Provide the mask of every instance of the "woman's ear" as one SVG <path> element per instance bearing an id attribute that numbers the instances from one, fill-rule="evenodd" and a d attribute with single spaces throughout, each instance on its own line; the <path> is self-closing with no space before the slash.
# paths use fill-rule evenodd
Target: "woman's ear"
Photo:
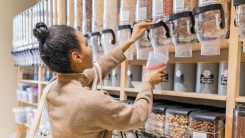
<path id="1" fill-rule="evenodd" d="M 82 54 L 78 52 L 72 52 L 71 54 L 71 58 L 74 62 L 78 63 L 82 63 Z"/>

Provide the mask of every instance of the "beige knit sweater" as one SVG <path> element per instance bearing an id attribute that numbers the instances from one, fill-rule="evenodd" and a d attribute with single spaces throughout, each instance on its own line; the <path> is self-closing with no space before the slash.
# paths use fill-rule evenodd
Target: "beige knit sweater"
<path id="1" fill-rule="evenodd" d="M 93 69 L 89 69 L 83 72 L 85 73 L 77 74 L 59 74 L 51 81 L 55 81 L 47 97 L 47 106 L 49 117 L 51 124 L 52 138 L 112 138 L 112 130 L 120 130 L 122 131 L 134 129 L 143 126 L 147 120 L 150 115 L 152 108 L 152 103 L 153 99 L 152 88 L 150 84 L 144 83 L 135 101 L 134 105 L 129 105 L 123 104 L 115 100 L 106 92 L 98 91 L 94 91 L 90 90 L 91 84 L 92 86 L 94 72 Z M 102 69 L 103 77 L 104 77 L 114 68 L 124 61 L 125 57 L 120 47 L 113 49 L 108 55 L 106 55 L 98 61 Z"/>

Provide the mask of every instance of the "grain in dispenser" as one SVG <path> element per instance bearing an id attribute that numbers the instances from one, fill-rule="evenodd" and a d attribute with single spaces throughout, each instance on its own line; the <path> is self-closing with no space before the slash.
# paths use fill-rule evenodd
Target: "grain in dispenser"
<path id="1" fill-rule="evenodd" d="M 167 69 L 165 71 L 166 73 L 161 83 L 160 84 L 155 86 L 155 90 L 160 90 L 173 91 L 174 83 L 174 68 L 175 64 L 171 64 L 171 63 L 167 65 Z"/>
<path id="2" fill-rule="evenodd" d="M 103 23 L 104 7 L 104 0 L 93 0 L 92 3 L 92 32 L 97 32 L 102 30 L 103 28 Z"/>
<path id="3" fill-rule="evenodd" d="M 245 122 L 245 105 L 237 105 L 235 109 L 234 107 L 233 114 L 233 118 L 232 133 L 232 138 L 241 138 L 245 137 L 245 124 L 244 126 Z"/>
<path id="4" fill-rule="evenodd" d="M 196 74 L 196 63 L 176 63 L 175 65 L 174 82 L 174 91 L 179 92 L 194 92 L 195 90 Z"/>
<path id="5" fill-rule="evenodd" d="M 192 14 L 192 10 L 197 7 L 197 0 L 173 0 L 173 10 L 174 14 L 168 16 L 168 20 L 170 21 L 170 30 L 172 38 L 172 43 L 173 41 L 176 50 L 175 51 L 175 57 L 192 57 L 192 48 L 196 42 L 196 36 L 194 26 L 195 24 L 194 17 Z"/>
<path id="6" fill-rule="evenodd" d="M 219 65 L 218 63 L 202 62 L 198 62 L 197 64 L 196 81 L 196 93 L 211 94 L 217 94 L 218 79 L 218 75 Z"/>
<path id="7" fill-rule="evenodd" d="M 217 0 L 199 0 L 198 2 L 199 8 L 197 8 L 193 10 L 193 14 L 195 17 L 195 30 L 197 34 L 197 37 L 201 44 L 201 55 L 219 55 L 220 53 L 220 47 L 221 43 L 226 37 L 228 29 L 228 9 L 226 9 L 226 2 L 221 3 Z"/>
<path id="8" fill-rule="evenodd" d="M 91 32 L 92 30 L 92 25 L 91 27 L 92 23 L 92 0 L 83 0 L 83 24 L 82 22 L 83 28 L 83 34 L 87 34 Z"/>
<path id="9" fill-rule="evenodd" d="M 228 63 L 227 61 L 223 61 L 219 63 L 219 71 L 218 86 L 218 94 L 221 95 L 226 95 L 227 93 L 227 85 L 228 69 Z"/>
<path id="10" fill-rule="evenodd" d="M 245 40 L 244 42 L 245 38 L 245 1 L 243 0 L 233 0 L 233 4 L 236 8 L 236 15 L 235 22 L 234 22 L 236 27 L 237 27 L 238 34 L 242 37 L 243 41 L 243 51 L 245 54 Z"/>

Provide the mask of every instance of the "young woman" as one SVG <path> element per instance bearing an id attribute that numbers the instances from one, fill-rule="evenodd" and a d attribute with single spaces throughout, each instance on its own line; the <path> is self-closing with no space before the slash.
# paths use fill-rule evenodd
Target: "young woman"
<path id="1" fill-rule="evenodd" d="M 164 71 L 166 67 L 154 71 L 145 69 L 145 76 L 144 83 L 135 101 L 134 105 L 129 105 L 123 104 L 115 100 L 105 91 L 92 91 L 91 88 L 93 82 L 94 74 L 92 59 L 92 52 L 81 32 L 78 31 L 71 27 L 63 25 L 55 25 L 48 28 L 44 23 L 37 23 L 36 27 L 33 31 L 34 36 L 38 39 L 40 43 L 39 48 L 41 57 L 44 63 L 52 70 L 59 74 L 53 79 L 54 83 L 47 97 L 47 108 L 51 126 L 52 138 L 112 138 L 112 130 L 119 130 L 124 131 L 138 128 L 144 125 L 150 115 L 152 108 L 153 97 L 152 86 L 160 83 L 164 76 Z M 150 23 L 141 22 L 135 25 L 132 36 L 126 43 L 114 49 L 108 54 L 103 57 L 97 62 L 101 66 L 103 78 L 105 78 L 108 73 L 126 59 L 123 53 L 137 40 L 143 35 L 145 31 L 151 27 Z"/>

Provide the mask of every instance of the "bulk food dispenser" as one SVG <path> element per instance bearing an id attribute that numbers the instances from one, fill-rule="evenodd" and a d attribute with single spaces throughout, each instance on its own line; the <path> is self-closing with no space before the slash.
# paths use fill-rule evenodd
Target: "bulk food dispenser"
<path id="1" fill-rule="evenodd" d="M 117 35 L 117 40 L 119 45 L 121 45 L 126 42 L 126 41 L 130 39 L 132 31 L 131 26 L 131 24 L 133 24 L 135 20 L 135 10 L 136 0 L 121 0 L 120 3 L 121 7 L 120 8 L 120 26 L 118 26 L 116 27 Z M 132 60 L 133 58 L 133 53 L 135 49 L 135 46 L 133 45 L 125 52 L 125 56 L 126 56 L 128 60 Z"/>
<path id="2" fill-rule="evenodd" d="M 245 38 L 245 19 L 244 21 L 245 17 L 244 19 L 245 15 L 245 0 L 234 0 L 233 3 L 233 4 L 236 8 L 236 17 L 234 22 L 236 27 L 237 27 L 238 33 L 242 38 L 243 40 L 243 53 L 245 53 L 245 40 L 244 42 Z"/>
<path id="3" fill-rule="evenodd" d="M 222 41 L 226 38 L 226 36 L 228 29 L 227 25 L 228 19 L 228 15 L 226 7 L 226 2 L 221 3 L 217 0 L 208 0 L 210 1 L 204 0 L 199 0 L 198 2 L 199 8 L 197 8 L 193 10 L 193 14 L 195 17 L 195 30 L 197 34 L 197 37 L 201 44 L 201 55 L 219 55 L 220 53 L 220 45 Z"/>
<path id="4" fill-rule="evenodd" d="M 90 39 L 89 43 L 92 49 L 93 53 L 93 62 L 96 62 L 100 57 L 104 55 L 104 50 L 101 44 L 101 36 L 99 31 L 101 31 L 103 27 L 103 9 L 104 0 L 93 0 L 92 3 L 92 32 L 88 34 Z"/>
<path id="5" fill-rule="evenodd" d="M 144 21 L 148 22 L 152 21 L 152 0 L 137 0 L 136 5 L 136 16 L 135 21 L 138 22 Z M 137 59 L 147 59 L 149 54 L 152 49 L 152 46 L 150 40 L 148 36 L 149 35 L 149 31 L 146 31 L 144 36 L 137 40 L 135 44 L 137 52 Z M 129 53 L 132 55 L 133 51 L 133 46 L 131 50 Z"/>
<path id="6" fill-rule="evenodd" d="M 103 24 L 103 29 L 105 30 L 100 31 L 101 37 L 101 43 L 103 47 L 104 51 L 104 54 L 108 54 L 111 50 L 117 47 L 118 45 L 116 42 L 116 38 L 115 33 L 113 29 L 115 26 L 119 25 L 119 0 L 112 0 L 114 1 L 108 0 L 104 0 L 104 11 L 103 19 L 104 17 Z M 106 86 L 110 86 L 119 87 L 120 85 L 120 71 L 121 67 L 119 66 L 112 71 L 112 73 L 109 73 L 104 81 L 104 85 Z"/>
<path id="7" fill-rule="evenodd" d="M 191 11 L 192 10 L 197 7 L 197 0 L 173 0 L 173 14 L 167 17 L 170 22 L 170 30 L 172 38 L 175 48 L 175 57 L 192 57 L 192 48 L 193 46 L 196 42 L 196 36 L 194 28 L 195 21 Z"/>
<path id="8" fill-rule="evenodd" d="M 87 34 L 91 32 L 92 30 L 91 23 L 92 25 L 92 0 L 83 0 L 83 17 L 82 26 L 83 24 L 82 30 L 83 34 Z"/>

